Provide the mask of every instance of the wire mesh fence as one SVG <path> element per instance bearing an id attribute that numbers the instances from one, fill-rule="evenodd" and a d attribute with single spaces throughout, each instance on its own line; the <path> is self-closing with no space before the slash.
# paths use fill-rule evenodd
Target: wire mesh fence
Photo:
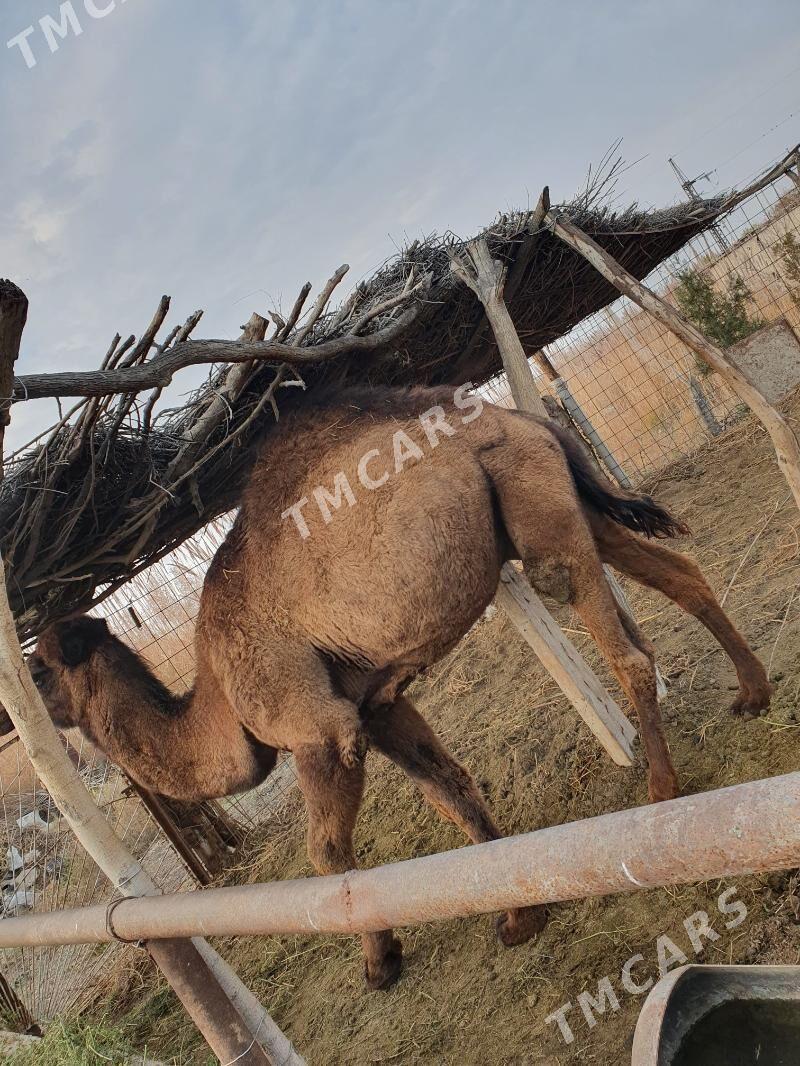
<path id="1" fill-rule="evenodd" d="M 6 857 L 2 899 L 3 916 L 63 909 L 112 899 L 112 887 L 75 838 L 32 771 L 21 744 L 12 741 L 0 754 L 0 813 L 2 817 L 0 855 Z M 70 738 L 68 753 L 100 809 L 119 836 L 166 891 L 177 891 L 186 886 L 185 872 L 162 841 L 156 827 L 122 775 L 91 746 L 77 738 Z M 2 960 L 2 974 L 36 1022 L 47 1021 L 70 1007 L 101 970 L 114 947 L 75 946 L 62 948 L 28 948 L 5 951 Z M 18 1028 L 13 1017 L 1 1019 L 6 1028 Z"/>
<path id="2" fill-rule="evenodd" d="M 622 297 L 608 307 L 579 323 L 572 331 L 543 350 L 543 362 L 553 368 L 556 380 L 533 360 L 532 366 L 541 390 L 564 402 L 565 391 L 578 409 L 577 424 L 585 431 L 586 424 L 596 433 L 629 482 L 634 485 L 681 456 L 690 454 L 745 410 L 736 396 L 715 374 L 708 374 L 685 344 L 626 297 Z M 746 288 L 748 314 L 768 324 L 782 319 L 800 333 L 800 189 L 792 175 L 785 175 L 720 219 L 716 227 L 693 240 L 649 275 L 645 283 L 673 304 L 679 276 L 687 270 L 707 277 L 717 291 L 724 292 L 733 279 L 740 278 Z M 512 406 L 505 376 L 500 376 L 481 390 L 492 401 Z"/>
<path id="3" fill-rule="evenodd" d="M 714 375 L 705 374 L 685 344 L 623 297 L 552 344 L 532 364 L 541 390 L 565 405 L 585 435 L 594 433 L 605 451 L 598 452 L 616 478 L 634 485 L 679 457 L 692 453 L 743 410 L 736 396 Z M 753 313 L 767 323 L 783 319 L 800 332 L 800 187 L 787 175 L 722 217 L 715 229 L 699 236 L 650 275 L 646 283 L 671 301 L 681 271 L 699 271 L 721 289 L 735 276 L 743 279 Z M 6 863 L 0 899 L 3 914 L 59 909 L 112 899 L 112 888 L 78 844 L 36 778 L 21 746 L 11 738 L 0 739 L 0 869 Z M 206 571 L 230 524 L 223 517 L 115 592 L 97 610 L 117 633 L 142 655 L 166 686 L 185 691 L 194 678 L 194 623 Z M 96 980 L 119 945 L 93 947 L 30 948 L 4 952 L 0 964 L 0 1026 L 24 1029 L 31 1018 L 44 1022 L 75 1005 Z M 164 891 L 181 891 L 195 886 L 195 879 L 127 779 L 77 734 L 68 738 L 70 756 L 109 822 Z M 297 785 L 293 762 L 286 758 L 260 788 L 220 803 L 240 839 L 264 825 Z M 513 407 L 506 379 L 501 376 L 480 389 L 487 400 Z"/>

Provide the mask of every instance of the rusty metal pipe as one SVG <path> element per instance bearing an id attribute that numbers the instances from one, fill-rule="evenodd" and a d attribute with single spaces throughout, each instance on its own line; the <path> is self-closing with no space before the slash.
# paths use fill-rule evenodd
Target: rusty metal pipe
<path id="1" fill-rule="evenodd" d="M 268 1055 L 249 1028 L 192 941 L 184 939 L 172 940 L 159 939 L 145 945 L 147 951 L 160 970 L 217 1057 L 224 1063 L 236 1062 L 240 1066 L 270 1066 L 281 1061 Z"/>
<path id="2" fill-rule="evenodd" d="M 646 806 L 417 859 L 341 875 L 122 900 L 113 911 L 113 932 L 127 939 L 227 935 L 353 933 L 442 920 L 525 905 L 574 899 L 800 866 L 800 771 L 650 806 Z M 0 947 L 106 942 L 111 939 L 105 906 L 90 907 L 0 921 Z"/>

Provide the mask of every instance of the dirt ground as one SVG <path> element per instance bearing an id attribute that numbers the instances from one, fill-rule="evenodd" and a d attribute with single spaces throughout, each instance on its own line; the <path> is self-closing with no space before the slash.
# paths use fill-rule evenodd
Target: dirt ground
<path id="1" fill-rule="evenodd" d="M 632 973 L 638 982 L 657 972 L 657 948 L 696 959 L 683 920 L 703 909 L 718 935 L 699 958 L 705 962 L 800 963 L 800 891 L 796 877 L 785 874 L 562 904 L 553 907 L 549 925 L 536 942 L 507 951 L 496 941 L 489 916 L 403 931 L 406 969 L 390 992 L 365 993 L 357 941 L 332 937 L 241 940 L 221 947 L 313 1066 L 348 1063 L 523 1064 L 626 1063 L 642 997 L 625 992 L 620 976 L 624 963 L 637 952 L 644 956 Z M 637 616 L 652 639 L 670 689 L 663 710 L 674 760 L 686 794 L 799 769 L 800 687 L 800 521 L 763 430 L 748 418 L 701 452 L 663 474 L 650 489 L 690 523 L 695 535 L 676 546 L 694 554 L 735 620 L 768 666 L 776 689 L 771 711 L 762 719 L 743 723 L 726 712 L 736 690 L 734 670 L 708 632 L 659 596 L 627 584 Z M 414 686 L 413 698 L 479 782 L 499 822 L 511 834 L 644 804 L 647 798 L 644 771 L 619 769 L 610 762 L 501 612 L 477 625 L 447 660 Z M 439 821 L 397 769 L 370 756 L 368 791 L 357 832 L 359 862 L 367 866 L 457 847 L 464 843 L 456 829 Z M 165 988 L 143 996 L 140 984 L 128 1020 L 151 1055 L 187 1063 L 207 1063 L 191 1027 L 173 1007 Z M 308 876 L 302 815 L 292 810 L 269 830 L 245 876 L 248 881 Z M 608 975 L 620 1003 L 588 1026 L 576 998 L 585 990 L 597 996 L 598 981 Z M 721 914 L 716 899 L 729 887 L 748 908 L 745 921 L 728 930 L 734 914 Z M 569 1001 L 574 1041 L 567 1045 L 548 1015 Z M 572 617 L 561 619 L 610 686 L 607 673 Z"/>

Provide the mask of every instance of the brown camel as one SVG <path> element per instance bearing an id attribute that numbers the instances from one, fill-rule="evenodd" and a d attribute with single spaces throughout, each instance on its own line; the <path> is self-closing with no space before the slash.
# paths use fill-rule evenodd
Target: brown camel
<path id="1" fill-rule="evenodd" d="M 741 686 L 734 710 L 753 715 L 768 706 L 770 689 L 764 668 L 721 609 L 694 562 L 642 536 L 670 536 L 686 530 L 662 506 L 606 482 L 569 433 L 531 416 L 491 406 L 462 389 L 343 391 L 326 402 L 305 399 L 271 433 L 243 496 L 241 511 L 206 576 L 196 628 L 197 680 L 184 696 L 170 693 L 100 619 L 82 617 L 57 623 L 42 635 L 30 669 L 57 725 L 78 726 L 139 784 L 182 800 L 208 798 L 252 788 L 271 772 L 279 749 L 293 752 L 308 811 L 308 851 L 319 873 L 339 873 L 354 867 L 353 832 L 362 796 L 367 745 L 401 766 L 437 810 L 460 826 L 473 843 L 496 839 L 501 834 L 468 772 L 453 758 L 403 693 L 413 678 L 447 654 L 493 600 L 504 561 L 519 557 L 537 589 L 573 606 L 604 653 L 639 716 L 653 801 L 679 793 L 658 709 L 652 647 L 612 599 L 602 562 L 667 595 L 708 627 L 734 662 Z M 372 988 L 388 987 L 400 973 L 402 945 L 389 930 L 363 935 L 367 983 Z M 544 926 L 543 907 L 511 910 L 498 920 L 498 935 L 506 946 L 524 942 Z"/>

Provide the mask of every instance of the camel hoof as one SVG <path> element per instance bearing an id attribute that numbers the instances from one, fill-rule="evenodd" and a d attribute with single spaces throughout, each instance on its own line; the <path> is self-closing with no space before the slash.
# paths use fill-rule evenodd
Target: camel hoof
<path id="1" fill-rule="evenodd" d="M 546 927 L 548 916 L 546 907 L 539 905 L 529 906 L 500 914 L 495 921 L 495 928 L 498 939 L 505 947 L 517 946 L 528 941 L 540 933 Z"/>
<path id="2" fill-rule="evenodd" d="M 744 720 L 752 720 L 766 713 L 769 708 L 773 687 L 767 683 L 761 690 L 742 691 L 730 707 L 730 712 L 733 716 L 742 718 Z"/>
<path id="3" fill-rule="evenodd" d="M 668 776 L 657 781 L 651 781 L 648 789 L 649 799 L 651 803 L 657 803 L 678 798 L 681 794 L 679 785 L 676 777 L 672 776 Z"/>
<path id="4" fill-rule="evenodd" d="M 381 991 L 389 989 L 398 979 L 402 970 L 402 942 L 394 936 L 389 949 L 377 965 L 372 965 L 367 961 L 365 965 L 365 981 L 368 989 L 374 991 Z"/>

